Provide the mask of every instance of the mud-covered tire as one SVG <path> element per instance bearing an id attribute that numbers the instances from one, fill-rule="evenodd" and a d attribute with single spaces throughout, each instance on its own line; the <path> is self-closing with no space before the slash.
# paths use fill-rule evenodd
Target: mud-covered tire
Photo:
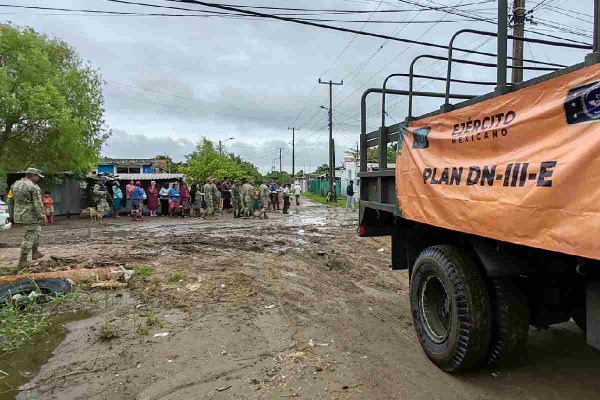
<path id="1" fill-rule="evenodd" d="M 42 278 L 40 279 L 23 279 L 10 284 L 0 285 L 0 307 L 4 306 L 14 295 L 19 294 L 26 296 L 32 292 L 37 291 L 41 293 L 39 300 L 42 302 L 57 294 L 67 292 L 72 289 L 69 281 L 61 279 Z"/>
<path id="2" fill-rule="evenodd" d="M 413 322 L 422 348 L 431 361 L 444 371 L 455 372 L 472 369 L 481 365 L 489 348 L 491 333 L 490 303 L 487 287 L 479 270 L 471 258 L 460 249 L 452 246 L 442 245 L 427 248 L 420 254 L 414 265 L 411 278 L 410 297 Z"/>
<path id="3" fill-rule="evenodd" d="M 530 313 L 526 298 L 520 288 L 507 278 L 491 278 L 489 290 L 492 310 L 492 332 L 490 346 L 486 361 L 487 365 L 505 366 L 515 362 L 526 353 L 527 341 L 529 329 L 529 321 Z"/>

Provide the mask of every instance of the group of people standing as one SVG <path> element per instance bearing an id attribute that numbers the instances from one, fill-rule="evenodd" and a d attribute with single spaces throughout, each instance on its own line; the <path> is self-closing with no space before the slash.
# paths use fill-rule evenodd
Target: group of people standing
<path id="1" fill-rule="evenodd" d="M 292 196 L 294 196 L 298 206 L 301 192 L 300 185 L 281 185 L 277 182 L 271 181 L 258 182 L 254 185 L 248 180 L 235 180 L 231 183 L 227 177 L 219 182 L 209 176 L 203 185 L 195 183 L 190 186 L 185 182 L 162 183 L 162 187 L 152 180 L 146 189 L 142 188 L 141 182 L 131 180 L 122 191 L 121 184 L 117 181 L 108 183 L 108 177 L 102 176 L 94 185 L 92 193 L 98 213 L 106 214 L 112 209 L 112 215 L 119 217 L 120 212 L 127 211 L 133 220 L 142 220 L 145 204 L 150 217 L 169 216 L 215 218 L 222 212 L 233 213 L 235 218 L 252 217 L 267 218 L 266 211 L 280 211 L 283 199 L 283 213 L 288 214 Z"/>

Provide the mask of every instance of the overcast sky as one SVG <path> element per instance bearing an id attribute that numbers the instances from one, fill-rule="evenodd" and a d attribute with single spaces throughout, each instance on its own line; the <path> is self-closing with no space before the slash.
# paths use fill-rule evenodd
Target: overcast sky
<path id="1" fill-rule="evenodd" d="M 320 105 L 328 106 L 328 87 L 317 83 L 318 78 L 345 82 L 334 89 L 334 133 L 337 163 L 341 162 L 345 149 L 355 148 L 359 133 L 360 97 L 365 88 L 380 86 L 387 74 L 407 71 L 412 58 L 422 53 L 445 54 L 442 50 L 298 25 L 285 22 L 243 18 L 172 17 L 97 15 L 0 7 L 0 19 L 19 25 L 28 25 L 39 31 L 57 36 L 74 46 L 82 57 L 100 71 L 105 81 L 106 121 L 114 133 L 101 152 L 106 156 L 136 158 L 167 154 L 179 160 L 192 151 L 194 144 L 203 136 L 215 141 L 235 138 L 226 142 L 226 149 L 242 156 L 265 172 L 275 163 L 279 169 L 279 148 L 282 148 L 282 168 L 291 171 L 291 125 L 300 128 L 296 135 L 296 170 L 327 163 L 327 112 Z M 410 24 L 332 23 L 336 25 L 417 40 L 446 44 L 454 31 L 465 27 L 494 31 L 494 25 L 438 11 L 428 11 L 412 3 L 432 6 L 480 3 L 485 0 L 381 0 L 250 0 L 236 0 L 236 4 L 264 6 L 350 10 L 407 10 L 412 12 L 309 16 L 331 19 L 414 22 Z M 593 0 L 548 0 L 536 7 L 540 0 L 527 1 L 527 10 L 532 10 L 538 25 L 527 24 L 527 29 L 591 43 Z M 192 13 L 116 3 L 103 0 L 11 0 L 7 4 L 144 13 Z M 526 44 L 525 57 L 569 65 L 582 61 L 587 51 L 552 48 Z M 483 81 L 495 80 L 495 70 L 458 66 L 453 69 L 453 77 Z M 465 35 L 457 45 L 495 53 L 495 41 Z M 388 101 L 389 123 L 400 121 L 406 116 L 406 100 L 390 97 Z M 461 7 L 462 12 L 469 10 L 488 20 L 495 19 L 495 1 Z M 369 129 L 375 129 L 381 122 L 379 98 L 373 95 L 369 100 Z M 441 75 L 445 68 L 443 63 L 421 60 L 416 69 L 416 73 Z M 441 106 L 439 101 L 419 99 L 415 101 L 416 114 L 428 112 Z M 492 88 L 453 84 L 453 92 L 483 94 Z M 149 4 L 207 10 L 200 6 L 155 0 L 144 0 Z M 407 78 L 395 78 L 388 87 L 407 89 Z M 416 86 L 441 90 L 443 85 L 422 80 Z M 468 59 L 494 62 L 493 58 L 472 56 Z M 526 71 L 526 79 L 540 73 Z M 459 22 L 419 23 L 440 20 Z"/>

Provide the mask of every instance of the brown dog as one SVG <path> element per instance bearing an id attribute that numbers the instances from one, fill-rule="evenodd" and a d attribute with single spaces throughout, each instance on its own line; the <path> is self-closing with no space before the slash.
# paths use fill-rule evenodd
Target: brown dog
<path id="1" fill-rule="evenodd" d="M 89 214 L 91 222 L 102 220 L 102 215 L 99 215 L 99 214 L 96 209 L 97 208 L 89 207 L 88 206 L 87 210 Z"/>

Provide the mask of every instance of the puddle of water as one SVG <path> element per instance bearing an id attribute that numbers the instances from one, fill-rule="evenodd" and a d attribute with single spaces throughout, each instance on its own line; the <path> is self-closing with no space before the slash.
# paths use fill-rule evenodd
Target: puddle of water
<path id="1" fill-rule="evenodd" d="M 67 323 L 88 318 L 92 315 L 89 311 L 78 311 L 61 314 L 50 319 L 50 324 L 47 329 L 47 334 L 38 336 L 33 339 L 33 343 L 16 352 L 11 353 L 0 358 L 0 369 L 8 374 L 8 376 L 0 376 L 0 400 L 15 400 L 20 391 L 10 389 L 16 389 L 30 380 L 36 375 L 44 364 L 46 364 L 51 357 L 54 350 L 64 339 L 69 331 L 63 326 Z"/>

